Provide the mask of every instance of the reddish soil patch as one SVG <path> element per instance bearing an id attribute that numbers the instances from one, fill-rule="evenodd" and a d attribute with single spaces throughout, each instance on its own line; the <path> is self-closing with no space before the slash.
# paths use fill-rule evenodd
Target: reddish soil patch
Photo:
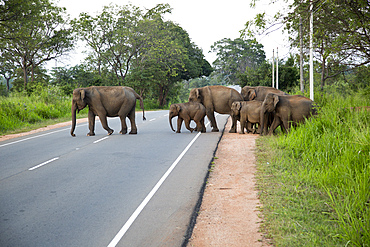
<path id="1" fill-rule="evenodd" d="M 258 211 L 259 201 L 255 184 L 255 175 L 256 171 L 254 150 L 255 152 L 255 141 L 259 135 L 227 133 L 231 125 L 231 120 L 230 118 L 225 128 L 225 132 L 219 144 L 216 152 L 213 171 L 211 173 L 205 190 L 201 207 L 192 236 L 189 242 L 188 246 L 200 247 L 211 246 L 235 246 L 241 247 L 254 246 L 268 246 L 259 230 L 261 220 L 258 216 Z"/>

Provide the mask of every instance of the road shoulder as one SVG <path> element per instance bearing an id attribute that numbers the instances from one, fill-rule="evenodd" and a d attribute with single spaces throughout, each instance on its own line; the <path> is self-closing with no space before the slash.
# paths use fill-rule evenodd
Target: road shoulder
<path id="1" fill-rule="evenodd" d="M 260 221 L 258 208 L 260 203 L 258 198 L 255 181 L 256 165 L 256 161 L 254 153 L 256 148 L 255 141 L 259 135 L 227 133 L 231 125 L 231 120 L 230 118 L 225 128 L 225 132 L 218 146 L 216 153 L 214 162 L 203 197 L 202 204 L 188 246 L 202 247 L 207 246 L 268 246 L 265 242 L 263 236 L 259 231 Z"/>

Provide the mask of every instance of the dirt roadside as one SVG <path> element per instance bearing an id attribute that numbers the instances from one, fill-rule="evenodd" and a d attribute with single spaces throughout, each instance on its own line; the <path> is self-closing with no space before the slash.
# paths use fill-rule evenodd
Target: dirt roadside
<path id="1" fill-rule="evenodd" d="M 225 131 L 216 151 L 213 170 L 210 175 L 203 197 L 201 208 L 191 237 L 187 246 L 196 247 L 216 247 L 220 246 L 247 247 L 263 247 L 270 246 L 259 230 L 261 220 L 258 216 L 258 210 L 259 202 L 255 185 L 255 175 L 256 169 L 254 152 L 256 147 L 255 142 L 259 135 L 227 133 L 231 126 L 231 119 L 230 117 L 225 127 Z M 70 121 L 23 133 L 0 136 L 0 142 L 17 137 L 25 136 L 43 131 L 71 125 Z M 87 118 L 82 119 L 78 119 L 77 123 L 87 122 Z"/>
<path id="2" fill-rule="evenodd" d="M 259 200 L 255 186 L 255 177 L 256 169 L 254 152 L 256 147 L 255 142 L 259 135 L 227 133 L 231 126 L 231 119 L 230 117 L 225 127 L 225 131 L 216 151 L 213 170 L 210 174 L 207 185 L 205 189 L 201 206 L 192 235 L 187 246 L 196 247 L 214 247 L 223 246 L 246 247 L 270 246 L 259 230 L 261 220 L 258 215 Z"/>

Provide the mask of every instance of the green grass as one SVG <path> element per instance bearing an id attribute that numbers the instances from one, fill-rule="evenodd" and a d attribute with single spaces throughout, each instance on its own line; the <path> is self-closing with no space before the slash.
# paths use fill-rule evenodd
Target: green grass
<path id="1" fill-rule="evenodd" d="M 49 125 L 72 120 L 71 119 L 71 104 L 72 96 L 65 96 L 59 87 L 49 86 L 51 87 L 44 88 L 38 87 L 30 96 L 20 93 L 11 93 L 9 97 L 0 96 L 0 135 L 13 134 L 28 131 Z M 144 111 L 158 109 L 158 103 L 154 100 L 144 100 Z M 87 117 L 88 107 L 77 114 L 77 118 L 82 118 Z M 141 112 L 139 101 L 136 102 L 136 111 Z"/>
<path id="2" fill-rule="evenodd" d="M 319 115 L 293 130 L 287 135 L 280 134 L 276 136 L 264 137 L 259 139 L 258 144 L 259 149 L 258 156 L 258 184 L 260 191 L 260 196 L 263 206 L 261 210 L 264 216 L 264 228 L 276 246 L 370 246 L 370 125 L 370 111 L 355 111 L 344 109 L 345 107 L 370 105 L 370 100 L 368 96 L 360 95 L 351 95 L 346 98 L 338 96 L 322 96 L 317 101 L 321 107 Z"/>
<path id="3" fill-rule="evenodd" d="M 14 93 L 7 97 L 0 97 L 0 135 L 19 132 L 37 128 L 53 122 L 56 120 L 59 121 L 64 120 L 68 117 L 70 118 L 71 97 L 67 97 L 62 95 L 58 88 L 54 87 L 49 87 L 49 88 L 37 91 L 30 96 L 28 96 L 18 93 Z"/>

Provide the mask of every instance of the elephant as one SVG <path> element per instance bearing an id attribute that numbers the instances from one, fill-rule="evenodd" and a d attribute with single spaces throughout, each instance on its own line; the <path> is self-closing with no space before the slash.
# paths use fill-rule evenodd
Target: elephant
<path id="1" fill-rule="evenodd" d="M 262 130 L 261 135 L 266 134 L 264 127 L 265 123 L 265 119 L 266 114 L 273 113 L 273 121 L 268 132 L 269 135 L 280 125 L 283 131 L 288 132 L 290 129 L 291 125 L 295 126 L 299 123 L 303 122 L 312 115 L 316 115 L 317 113 L 316 109 L 312 100 L 301 95 L 280 95 L 269 93 L 266 97 L 262 104 L 261 113 L 261 126 Z"/>
<path id="2" fill-rule="evenodd" d="M 119 116 L 121 121 L 121 134 L 127 134 L 126 116 L 130 119 L 131 125 L 131 130 L 129 134 L 137 134 L 137 127 L 135 121 L 135 113 L 136 99 L 140 99 L 140 106 L 143 111 L 143 120 L 146 120 L 144 111 L 143 100 L 132 88 L 123 86 L 90 86 L 92 87 L 78 88 L 73 91 L 73 96 L 71 109 L 72 115 L 72 119 L 71 136 L 75 136 L 74 132 L 76 124 L 76 113 L 88 106 L 89 107 L 88 116 L 89 132 L 86 136 L 94 136 L 95 122 L 95 116 L 99 116 L 100 121 L 103 127 L 108 133 L 109 136 L 115 131 L 109 128 L 107 122 L 107 117 L 115 117 Z"/>
<path id="3" fill-rule="evenodd" d="M 195 88 L 190 91 L 189 96 L 189 102 L 198 102 L 204 105 L 206 109 L 206 114 L 211 123 L 212 132 L 218 132 L 219 130 L 215 119 L 214 112 L 222 114 L 231 114 L 231 106 L 234 101 L 244 101 L 240 93 L 234 89 L 228 87 L 222 86 L 216 85 L 218 86 L 207 86 L 199 88 Z M 232 126 L 229 132 L 232 133 L 236 133 L 236 125 L 238 118 L 232 117 Z"/>
<path id="4" fill-rule="evenodd" d="M 177 125 L 177 129 L 176 133 L 180 133 L 181 131 L 181 126 L 183 121 L 185 121 L 185 125 L 188 130 L 192 132 L 195 130 L 204 133 L 206 132 L 206 128 L 204 124 L 204 119 L 206 115 L 206 108 L 201 104 L 197 102 L 185 102 L 187 103 L 171 104 L 169 112 L 169 120 L 171 129 L 175 132 L 175 131 L 172 125 L 172 118 L 176 116 L 178 116 Z M 191 120 L 194 120 L 197 126 L 196 128 L 191 128 L 190 125 Z"/>
<path id="5" fill-rule="evenodd" d="M 254 87 L 246 86 L 242 88 L 241 93 L 242 96 L 245 101 L 254 100 L 263 101 L 268 93 L 273 93 L 279 95 L 287 95 L 286 93 L 282 91 L 272 87 L 260 86 Z"/>
<path id="6" fill-rule="evenodd" d="M 260 120 L 260 113 L 262 105 L 262 101 L 258 101 L 254 100 L 252 101 L 236 101 L 232 103 L 232 108 L 231 106 L 232 114 L 232 115 L 241 117 L 240 118 L 241 131 L 240 134 L 245 134 L 244 130 L 246 127 L 247 131 L 248 132 L 252 132 L 254 135 L 255 131 L 256 130 L 252 129 L 252 124 L 256 124 L 257 122 L 260 126 L 261 121 Z M 257 133 L 260 134 L 261 132 L 261 128 L 258 128 Z"/>

